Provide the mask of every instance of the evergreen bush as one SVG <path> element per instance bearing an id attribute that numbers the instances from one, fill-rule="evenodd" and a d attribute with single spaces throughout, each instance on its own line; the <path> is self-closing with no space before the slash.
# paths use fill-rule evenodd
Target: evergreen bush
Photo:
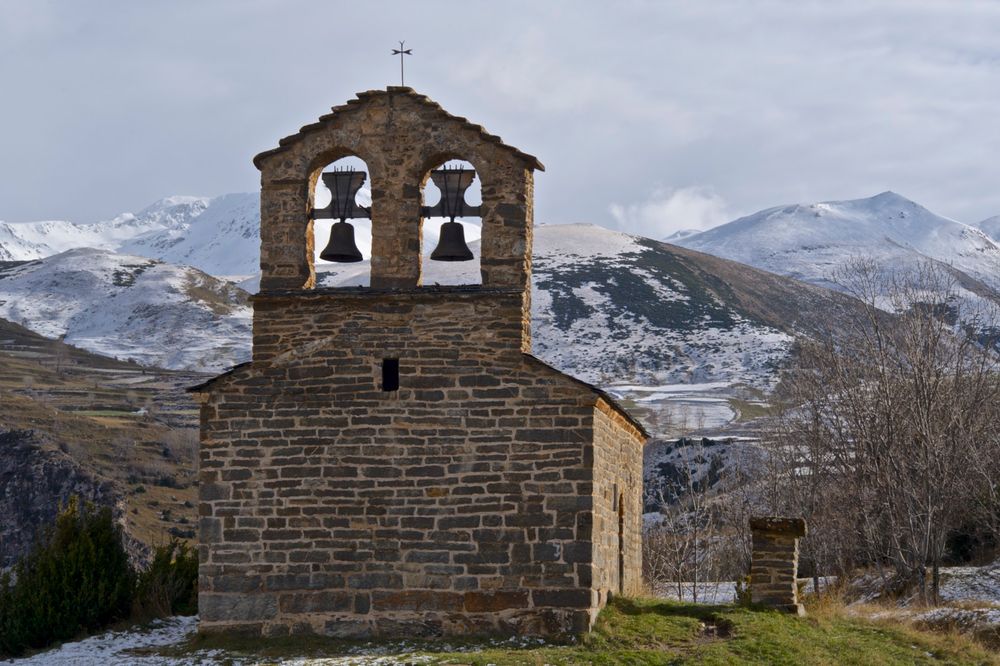
<path id="1" fill-rule="evenodd" d="M 133 618 L 143 620 L 172 615 L 192 615 L 197 613 L 197 601 L 198 557 L 193 548 L 175 538 L 166 545 L 157 548 L 150 566 L 147 570 L 139 574 L 133 606 Z"/>
<path id="2" fill-rule="evenodd" d="M 109 507 L 97 508 L 89 504 L 81 505 L 74 497 L 31 552 L 0 580 L 0 654 L 17 655 L 31 648 L 38 648 L 104 627 L 127 616 L 130 608 L 135 576 L 122 543 L 120 527 L 116 524 Z"/>

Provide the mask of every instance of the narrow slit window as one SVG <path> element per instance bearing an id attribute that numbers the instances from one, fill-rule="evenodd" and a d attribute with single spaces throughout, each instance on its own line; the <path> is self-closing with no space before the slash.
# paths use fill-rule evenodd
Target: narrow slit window
<path id="1" fill-rule="evenodd" d="M 382 391 L 397 391 L 399 388 L 399 359 L 391 358 L 387 358 L 382 360 Z"/>

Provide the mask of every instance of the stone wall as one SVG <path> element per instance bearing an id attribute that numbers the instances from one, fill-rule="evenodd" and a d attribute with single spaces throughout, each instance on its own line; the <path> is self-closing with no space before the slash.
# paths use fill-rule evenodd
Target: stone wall
<path id="1" fill-rule="evenodd" d="M 501 363 L 509 366 L 520 363 L 520 354 L 530 348 L 529 330 L 523 327 L 524 293 L 515 289 L 487 289 L 476 287 L 428 287 L 404 291 L 379 291 L 365 288 L 343 289 L 323 289 L 254 295 L 253 362 L 287 365 L 308 357 L 314 363 L 330 365 L 358 358 L 408 358 L 420 354 L 420 367 L 434 366 L 444 368 L 467 352 L 474 352 L 476 360 L 467 362 L 475 366 Z M 375 378 L 377 368 L 370 364 L 363 369 L 351 368 Z M 452 393 L 452 399 L 459 399 L 459 393 Z M 415 367 L 404 362 L 402 368 Z"/>
<path id="2" fill-rule="evenodd" d="M 324 166 L 347 155 L 364 159 L 369 171 L 372 200 L 371 209 L 373 240 L 371 286 L 403 289 L 418 286 L 421 280 L 422 188 L 432 169 L 449 159 L 464 159 L 473 165 L 481 182 L 482 204 L 481 272 L 483 286 L 529 289 L 533 216 L 533 170 L 543 168 L 537 159 L 506 145 L 479 126 L 445 112 L 438 104 L 406 87 L 390 87 L 384 91 L 367 91 L 297 133 L 282 140 L 278 148 L 258 155 L 254 162 L 261 171 L 262 200 L 261 211 L 261 290 L 313 288 L 315 281 L 312 223 L 309 218 L 316 183 Z"/>
<path id="3" fill-rule="evenodd" d="M 797 570 L 799 550 L 798 539 L 806 535 L 806 524 L 802 518 L 756 517 L 749 520 L 752 534 L 751 599 L 753 603 L 765 605 L 801 615 L 804 610 L 797 597 Z"/>
<path id="4" fill-rule="evenodd" d="M 605 402 L 601 400 L 596 407 L 594 427 L 594 519 L 593 530 L 594 552 L 594 576 L 593 585 L 599 596 L 597 605 L 602 607 L 610 595 L 635 595 L 642 592 L 642 453 L 645 436 Z"/>
<path id="5" fill-rule="evenodd" d="M 594 432 L 599 422 L 601 452 L 615 450 L 618 424 L 594 407 L 601 399 L 591 388 L 522 353 L 521 292 L 439 288 L 380 294 L 358 290 L 318 290 L 293 296 L 256 296 L 255 362 L 215 381 L 202 392 L 200 617 L 203 630 L 239 629 L 272 634 L 310 632 L 341 636 L 500 633 L 543 634 L 586 630 L 601 602 L 591 587 L 595 579 L 592 534 Z M 380 390 L 382 358 L 399 357 L 399 391 Z M 639 506 L 641 485 L 622 487 L 629 506 Z M 641 451 L 635 451 L 629 468 L 641 466 Z"/>

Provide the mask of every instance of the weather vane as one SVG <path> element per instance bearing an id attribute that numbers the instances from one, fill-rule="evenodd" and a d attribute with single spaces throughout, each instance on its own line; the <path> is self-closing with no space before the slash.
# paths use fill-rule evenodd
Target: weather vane
<path id="1" fill-rule="evenodd" d="M 392 49 L 392 55 L 399 55 L 400 59 L 400 64 L 401 86 L 405 86 L 404 79 L 404 62 L 403 64 L 404 55 L 412 55 L 412 49 L 404 49 L 404 41 L 399 41 L 400 49 Z"/>

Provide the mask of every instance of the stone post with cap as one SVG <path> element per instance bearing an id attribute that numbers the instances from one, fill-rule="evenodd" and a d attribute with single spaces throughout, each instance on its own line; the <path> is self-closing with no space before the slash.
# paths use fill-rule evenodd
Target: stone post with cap
<path id="1" fill-rule="evenodd" d="M 799 538 L 806 536 L 806 524 L 803 518 L 771 517 L 754 517 L 749 520 L 752 536 L 752 555 L 750 588 L 752 602 L 800 615 L 805 615 L 804 607 L 798 601 L 796 584 L 799 549 Z"/>

